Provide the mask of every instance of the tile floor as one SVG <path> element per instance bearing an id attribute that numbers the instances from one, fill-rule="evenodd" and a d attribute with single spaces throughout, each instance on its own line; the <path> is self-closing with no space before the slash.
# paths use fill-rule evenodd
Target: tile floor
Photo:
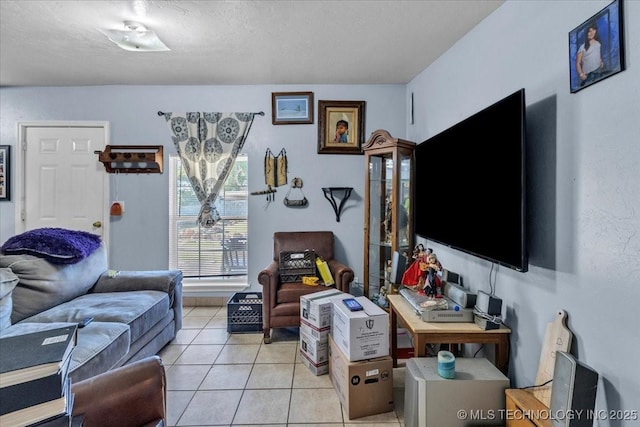
<path id="1" fill-rule="evenodd" d="M 349 421 L 342 408 L 328 375 L 314 376 L 298 357 L 298 328 L 273 330 L 271 345 L 262 344 L 262 333 L 227 334 L 227 307 L 184 307 L 183 330 L 178 332 L 176 339 L 159 353 L 166 367 L 168 387 L 167 398 L 168 426 L 306 426 L 335 426 L 401 427 L 403 422 L 404 367 L 394 369 L 394 395 L 395 411 Z"/>

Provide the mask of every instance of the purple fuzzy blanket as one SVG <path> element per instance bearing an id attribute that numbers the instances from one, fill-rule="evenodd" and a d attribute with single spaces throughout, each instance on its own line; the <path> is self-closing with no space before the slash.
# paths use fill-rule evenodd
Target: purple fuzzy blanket
<path id="1" fill-rule="evenodd" d="M 59 228 L 41 228 L 27 231 L 23 233 L 12 237 L 5 242 L 0 249 L 3 254 L 8 255 L 28 254 L 40 257 L 45 259 L 52 263 L 59 264 L 71 264 L 76 263 L 85 258 L 98 249 L 101 243 L 100 236 L 83 231 L 71 230 Z"/>

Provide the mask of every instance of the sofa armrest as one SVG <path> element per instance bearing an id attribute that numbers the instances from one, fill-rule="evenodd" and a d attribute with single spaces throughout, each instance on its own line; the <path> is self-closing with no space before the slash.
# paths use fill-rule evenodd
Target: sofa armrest
<path id="1" fill-rule="evenodd" d="M 156 271 L 116 271 L 115 275 L 111 275 L 110 272 L 104 272 L 90 292 L 96 293 L 113 292 L 120 292 L 146 290 L 152 290 L 161 291 L 172 294 L 177 286 L 182 282 L 182 272 L 179 270 L 160 270 Z"/>
<path id="2" fill-rule="evenodd" d="M 162 360 L 157 356 L 152 356 L 87 379 L 72 385 L 71 390 L 74 394 L 73 417 L 83 417 L 83 427 L 118 426 L 125 426 L 166 425 L 166 375 Z"/>
<path id="3" fill-rule="evenodd" d="M 326 262 L 331 272 L 335 282 L 338 290 L 348 293 L 350 290 L 350 284 L 354 278 L 354 274 L 353 270 L 349 267 L 334 259 L 333 259 Z"/>
<path id="4" fill-rule="evenodd" d="M 174 317 L 176 324 L 176 332 L 182 328 L 182 280 L 183 276 L 181 270 L 155 270 L 153 271 L 117 271 L 115 275 L 105 272 L 100 276 L 97 282 L 91 290 L 94 293 L 119 292 L 151 290 L 166 292 L 169 298 L 171 307 L 174 311 Z"/>

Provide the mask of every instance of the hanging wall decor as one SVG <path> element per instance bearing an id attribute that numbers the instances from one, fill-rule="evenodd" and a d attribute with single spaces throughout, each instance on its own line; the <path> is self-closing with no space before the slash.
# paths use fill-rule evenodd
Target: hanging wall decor
<path id="1" fill-rule="evenodd" d="M 364 140 L 364 125 L 365 101 L 319 101 L 318 136 L 318 154 L 362 154 L 362 147 Z"/>
<path id="2" fill-rule="evenodd" d="M 616 0 L 581 24 L 569 33 L 570 91 L 574 93 L 615 74 L 625 69 L 623 33 L 623 0 Z"/>
<path id="3" fill-rule="evenodd" d="M 308 205 L 308 201 L 302 190 L 303 183 L 301 178 L 295 177 L 291 182 L 291 187 L 287 193 L 283 201 L 284 205 L 288 207 L 304 207 Z M 300 194 L 296 197 L 296 193 Z M 303 197 L 298 196 L 300 195 Z"/>
<path id="4" fill-rule="evenodd" d="M 0 201 L 10 201 L 10 188 L 11 190 L 10 181 L 10 145 L 0 145 Z"/>

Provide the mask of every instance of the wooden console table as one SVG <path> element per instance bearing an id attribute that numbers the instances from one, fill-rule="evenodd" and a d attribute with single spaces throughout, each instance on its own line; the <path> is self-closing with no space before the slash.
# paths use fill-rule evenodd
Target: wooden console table
<path id="1" fill-rule="evenodd" d="M 406 300 L 400 295 L 388 295 L 391 318 L 390 326 L 391 344 L 391 354 L 393 358 L 393 366 L 397 368 L 397 342 L 396 329 L 397 331 L 398 316 L 413 338 L 415 357 L 426 357 L 426 344 L 470 343 L 495 344 L 495 366 L 507 376 L 508 367 L 509 335 L 512 330 L 502 325 L 499 329 L 491 330 L 483 330 L 474 323 L 448 323 L 424 322 L 415 312 Z"/>

